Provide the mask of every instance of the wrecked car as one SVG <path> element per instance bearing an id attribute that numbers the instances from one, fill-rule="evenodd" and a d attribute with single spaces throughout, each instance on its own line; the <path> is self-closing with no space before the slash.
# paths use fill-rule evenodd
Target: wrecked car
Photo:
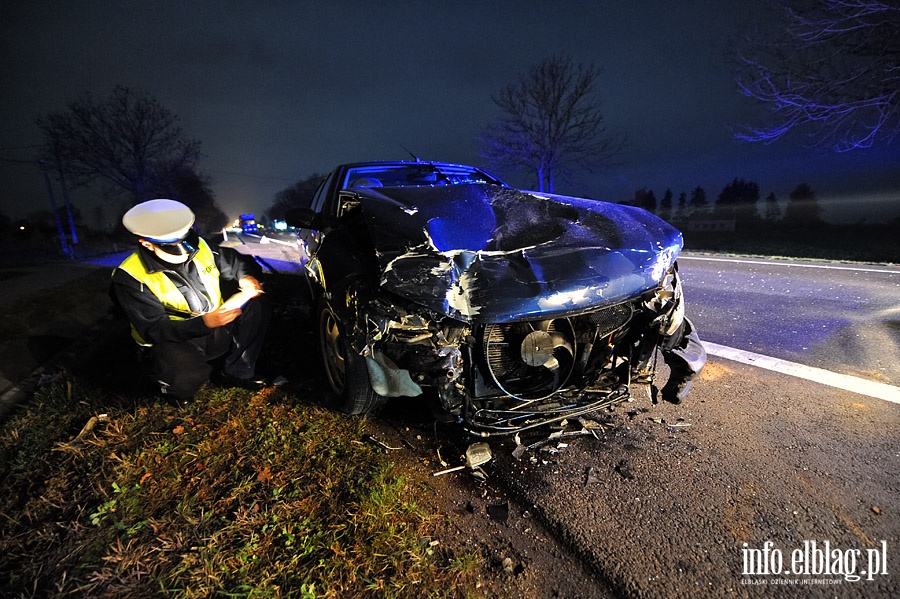
<path id="1" fill-rule="evenodd" d="M 686 317 L 676 259 L 683 245 L 681 232 L 654 215 L 636 207 L 512 188 L 477 167 L 436 162 L 402 161 L 339 165 L 320 185 L 310 205 L 288 213 L 288 224 L 298 228 L 298 240 L 315 304 L 313 319 L 333 408 L 352 414 L 370 413 L 391 397 L 414 396 L 430 402 L 437 417 L 460 421 L 467 430 L 481 436 L 509 434 L 607 408 L 628 400 L 634 385 L 650 385 L 665 401 L 680 402 L 707 359 L 691 322 Z M 667 383 L 659 390 L 655 380 L 658 354 L 670 368 Z"/>

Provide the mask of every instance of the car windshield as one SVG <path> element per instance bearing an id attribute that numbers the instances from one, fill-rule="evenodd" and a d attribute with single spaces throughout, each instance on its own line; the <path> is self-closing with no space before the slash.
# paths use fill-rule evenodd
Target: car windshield
<path id="1" fill-rule="evenodd" d="M 370 165 L 349 168 L 344 179 L 342 188 L 373 187 L 396 187 L 471 184 L 502 184 L 497 180 L 476 168 L 461 165 L 423 163 Z"/>

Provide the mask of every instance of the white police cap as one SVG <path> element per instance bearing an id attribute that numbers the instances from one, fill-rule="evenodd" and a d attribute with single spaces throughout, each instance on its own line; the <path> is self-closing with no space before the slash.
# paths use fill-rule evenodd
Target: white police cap
<path id="1" fill-rule="evenodd" d="M 180 202 L 169 199 L 154 199 L 136 205 L 126 212 L 122 219 L 123 224 L 127 230 L 136 235 L 149 241 L 164 243 L 176 242 L 184 238 L 190 230 L 195 220 L 195 215 L 188 207 Z"/>

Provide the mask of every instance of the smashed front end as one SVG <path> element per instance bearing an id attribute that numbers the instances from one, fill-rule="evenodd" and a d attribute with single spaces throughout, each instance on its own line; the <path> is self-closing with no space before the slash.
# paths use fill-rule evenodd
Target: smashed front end
<path id="1" fill-rule="evenodd" d="M 454 190 L 402 190 L 371 192 L 364 198 L 347 197 L 347 219 L 358 218 L 357 238 L 364 228 L 371 242 L 379 278 L 342 277 L 340 283 L 325 286 L 327 267 L 321 259 L 313 265 L 334 312 L 341 317 L 352 350 L 365 358 L 371 386 L 382 397 L 428 396 L 443 413 L 462 421 L 470 432 L 483 436 L 508 434 L 592 412 L 629 400 L 632 386 L 654 384 L 657 348 L 671 368 L 676 399 L 705 363 L 705 354 L 687 319 L 675 259 L 681 248 L 681 234 L 664 222 L 638 209 L 579 199 L 473 186 Z M 321 249 L 338 244 L 340 236 L 327 236 Z"/>

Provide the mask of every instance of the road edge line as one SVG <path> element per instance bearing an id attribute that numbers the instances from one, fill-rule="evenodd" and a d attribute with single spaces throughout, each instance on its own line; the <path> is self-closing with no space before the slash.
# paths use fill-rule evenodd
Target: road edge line
<path id="1" fill-rule="evenodd" d="M 792 376 L 894 403 L 900 405 L 900 387 L 890 385 L 814 367 L 709 342 L 702 342 L 708 354 Z"/>
<path id="2" fill-rule="evenodd" d="M 717 262 L 724 262 L 773 266 L 835 270 L 845 270 L 857 272 L 882 273 L 885 274 L 900 274 L 900 271 L 896 270 L 874 268 L 870 266 L 849 266 L 825 264 L 811 264 L 784 259 L 780 261 L 749 258 L 731 258 L 687 255 L 681 254 L 678 258 L 679 261 L 684 260 L 693 260 Z"/>

